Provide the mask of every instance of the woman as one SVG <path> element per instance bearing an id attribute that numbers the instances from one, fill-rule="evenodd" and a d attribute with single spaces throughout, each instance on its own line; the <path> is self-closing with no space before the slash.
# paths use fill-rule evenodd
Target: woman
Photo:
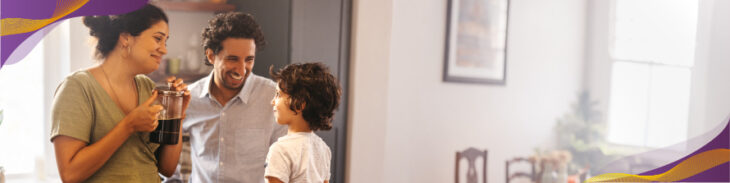
<path id="1" fill-rule="evenodd" d="M 149 141 L 149 132 L 154 131 L 158 123 L 156 118 L 162 108 L 160 105 L 152 105 L 158 93 L 153 91 L 155 83 L 144 75 L 158 69 L 162 56 L 166 54 L 166 42 L 168 38 L 168 18 L 161 9 L 151 5 L 146 5 L 140 9 L 123 15 L 107 16 L 88 16 L 83 19 L 85 25 L 90 28 L 90 35 L 97 38 L 96 57 L 102 61 L 100 65 L 71 74 L 59 86 L 56 91 L 53 104 L 51 141 L 53 142 L 60 175 L 64 182 L 160 182 L 158 172 L 166 176 L 173 175 L 181 150 L 181 143 L 174 145 L 160 145 Z M 176 90 L 184 92 L 184 111 L 189 103 L 190 95 L 186 85 L 179 79 L 170 78 L 167 82 L 173 82 Z"/>

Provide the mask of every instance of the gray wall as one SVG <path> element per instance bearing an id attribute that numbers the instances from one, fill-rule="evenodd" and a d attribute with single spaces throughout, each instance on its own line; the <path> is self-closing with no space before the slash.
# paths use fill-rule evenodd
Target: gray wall
<path id="1" fill-rule="evenodd" d="M 273 65 L 276 68 L 280 68 L 289 63 L 290 63 L 290 37 L 291 5 L 289 0 L 268 0 L 264 1 L 256 0 L 229 0 L 228 3 L 236 6 L 236 11 L 252 14 L 261 26 L 267 43 L 264 49 L 258 51 L 256 61 L 254 67 L 253 72 L 258 75 L 269 77 L 269 67 Z"/>

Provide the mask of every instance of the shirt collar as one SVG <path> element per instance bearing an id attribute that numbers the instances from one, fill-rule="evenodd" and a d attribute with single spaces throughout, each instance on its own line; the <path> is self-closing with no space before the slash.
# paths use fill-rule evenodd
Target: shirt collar
<path id="1" fill-rule="evenodd" d="M 254 79 L 251 79 L 256 76 L 255 74 L 251 73 L 246 79 L 246 80 L 243 87 L 235 97 L 230 100 L 232 101 L 236 99 L 236 98 L 240 98 L 244 104 L 247 103 L 252 91 L 254 83 L 252 83 Z M 210 85 L 213 84 L 214 75 L 213 77 L 213 71 L 211 71 L 211 73 L 203 79 L 203 83 L 202 90 L 200 93 L 199 98 L 203 98 L 207 96 L 210 96 Z"/>
<path id="2" fill-rule="evenodd" d="M 202 89 L 199 96 L 197 97 L 202 98 L 203 98 L 209 95 L 210 87 L 211 82 L 213 78 L 213 72 L 215 71 L 211 71 L 210 74 L 202 79 Z"/>

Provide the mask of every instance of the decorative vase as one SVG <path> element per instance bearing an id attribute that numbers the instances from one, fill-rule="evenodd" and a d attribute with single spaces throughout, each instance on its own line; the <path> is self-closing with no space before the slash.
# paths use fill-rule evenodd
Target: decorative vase
<path id="1" fill-rule="evenodd" d="M 543 167 L 542 177 L 540 177 L 540 183 L 556 183 L 558 174 L 557 175 L 557 171 L 555 168 L 552 163 L 545 163 Z"/>
<path id="2" fill-rule="evenodd" d="M 556 179 L 555 179 L 557 183 L 566 183 L 567 181 L 568 176 L 567 171 L 567 165 L 563 163 L 559 165 L 556 171 Z"/>

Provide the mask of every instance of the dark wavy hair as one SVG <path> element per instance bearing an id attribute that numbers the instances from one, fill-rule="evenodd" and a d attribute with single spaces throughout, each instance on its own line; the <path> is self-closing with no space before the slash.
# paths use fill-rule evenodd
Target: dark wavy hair
<path id="1" fill-rule="evenodd" d="M 204 28 L 202 35 L 202 42 L 204 50 L 211 49 L 214 54 L 218 54 L 223 48 L 221 43 L 228 38 L 238 38 L 253 39 L 257 50 L 262 50 L 266 43 L 261 28 L 252 15 L 239 12 L 229 12 L 216 15 L 216 17 L 210 20 L 208 27 Z M 212 65 L 205 59 L 204 61 L 206 65 Z"/>
<path id="2" fill-rule="evenodd" d="M 90 30 L 90 35 L 98 39 L 95 52 L 96 59 L 103 59 L 107 57 L 111 51 L 115 48 L 121 34 L 124 33 L 128 33 L 133 36 L 137 36 L 142 32 L 160 21 L 163 21 L 169 24 L 167 15 L 159 8 L 153 5 L 147 4 L 139 9 L 128 13 L 119 15 L 97 16 L 87 16 L 83 17 L 83 22 Z"/>
<path id="3" fill-rule="evenodd" d="M 275 72 L 272 65 L 268 70 L 273 79 L 277 82 L 280 89 L 291 97 L 289 107 L 293 111 L 301 110 L 303 118 L 308 124 L 311 130 L 330 130 L 332 127 L 332 120 L 334 115 L 334 111 L 338 106 L 341 93 L 341 89 L 336 78 L 332 75 L 324 64 L 320 63 L 298 63 L 291 64 Z"/>

